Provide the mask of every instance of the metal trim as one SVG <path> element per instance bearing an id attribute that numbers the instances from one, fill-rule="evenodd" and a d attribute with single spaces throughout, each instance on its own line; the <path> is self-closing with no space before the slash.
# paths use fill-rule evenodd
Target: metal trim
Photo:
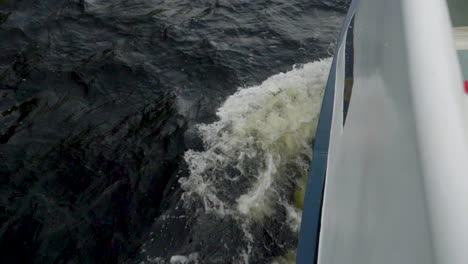
<path id="1" fill-rule="evenodd" d="M 356 11 L 358 1 L 353 0 L 350 5 L 348 12 L 343 24 L 337 46 L 334 56 L 322 103 L 313 151 L 313 157 L 310 168 L 308 182 L 306 188 L 305 198 L 296 261 L 297 264 L 308 264 L 317 263 L 318 259 L 319 238 L 321 223 L 321 218 L 324 188 L 326 172 L 332 120 L 334 105 L 336 74 L 336 64 L 340 48 L 346 48 L 341 44 L 346 42 L 344 38 L 354 16 Z"/>

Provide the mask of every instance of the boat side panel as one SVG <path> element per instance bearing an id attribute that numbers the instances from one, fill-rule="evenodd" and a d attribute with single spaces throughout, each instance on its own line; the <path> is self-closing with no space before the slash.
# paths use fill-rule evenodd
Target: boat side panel
<path id="1" fill-rule="evenodd" d="M 426 203 L 423 174 L 420 160 L 408 65 L 407 43 L 402 17 L 401 1 L 360 0 L 355 20 L 354 33 L 354 43 L 355 55 L 353 92 L 344 129 L 332 131 L 325 190 L 319 251 L 319 264 L 374 264 L 393 264 L 398 263 L 427 264 L 434 263 L 433 248 L 430 223 Z"/>

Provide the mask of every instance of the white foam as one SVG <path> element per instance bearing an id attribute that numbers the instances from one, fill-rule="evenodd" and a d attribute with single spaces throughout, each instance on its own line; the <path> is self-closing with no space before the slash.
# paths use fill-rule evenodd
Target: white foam
<path id="1" fill-rule="evenodd" d="M 266 197 L 268 191 L 271 187 L 273 179 L 272 176 L 276 172 L 276 168 L 273 159 L 272 154 L 268 152 L 267 157 L 267 161 L 266 170 L 261 171 L 257 181 L 249 192 L 239 197 L 237 209 L 243 214 L 249 214 L 252 210 L 252 208 L 256 208 L 266 210 L 271 210 L 265 206 L 267 205 L 261 201 Z"/>
<path id="2" fill-rule="evenodd" d="M 296 207 L 295 207 L 288 203 L 280 203 L 285 207 L 287 214 L 287 219 L 288 225 L 291 229 L 294 232 L 299 233 L 302 215 L 302 210 Z"/>
<path id="3" fill-rule="evenodd" d="M 198 253 L 192 253 L 187 256 L 181 255 L 176 255 L 171 257 L 170 260 L 170 264 L 198 264 Z"/>
<path id="4" fill-rule="evenodd" d="M 142 262 L 139 264 L 148 264 L 146 263 L 155 264 L 165 264 L 165 262 L 163 258 L 159 257 L 154 257 L 154 258 L 147 256 L 146 259 L 147 262 Z"/>
<path id="5" fill-rule="evenodd" d="M 218 122 L 199 125 L 198 129 L 204 143 L 205 150 L 200 152 L 189 150 L 184 156 L 190 171 L 189 177 L 179 180 L 184 191 L 183 200 L 190 206 L 192 197 L 201 200 L 205 211 L 222 217 L 231 216 L 245 224 L 245 237 L 248 247 L 253 240 L 248 233 L 248 223 L 254 221 L 258 223 L 274 213 L 275 208 L 282 205 L 286 209 L 289 226 L 293 232 L 297 232 L 300 224 L 300 210 L 290 205 L 291 189 L 299 183 L 300 178 L 306 177 L 311 157 L 311 143 L 316 128 L 324 89 L 330 68 L 331 58 L 295 67 L 291 71 L 272 76 L 258 86 L 242 88 L 227 99 L 217 112 Z M 241 257 L 248 262 L 250 252 L 244 250 Z"/>

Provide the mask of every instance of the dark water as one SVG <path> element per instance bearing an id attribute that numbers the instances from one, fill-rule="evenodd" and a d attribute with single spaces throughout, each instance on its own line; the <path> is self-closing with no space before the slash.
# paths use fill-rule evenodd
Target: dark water
<path id="1" fill-rule="evenodd" d="M 133 0 L 114 1 L 0 0 L 0 258 L 2 263 L 181 263 L 269 263 L 295 247 L 296 239 L 286 231 L 273 234 L 260 225 L 251 235 L 259 238 L 248 255 L 240 253 L 244 243 L 238 236 L 242 229 L 236 219 L 219 217 L 201 212 L 203 207 L 195 201 L 188 208 L 179 206 L 183 193 L 178 180 L 189 175 L 184 155 L 188 149 L 202 151 L 203 145 L 194 125 L 216 121 L 216 109 L 240 87 L 258 84 L 273 74 L 291 69 L 292 65 L 310 62 L 330 55 L 349 1 L 345 0 L 230 0 L 208 1 Z"/>

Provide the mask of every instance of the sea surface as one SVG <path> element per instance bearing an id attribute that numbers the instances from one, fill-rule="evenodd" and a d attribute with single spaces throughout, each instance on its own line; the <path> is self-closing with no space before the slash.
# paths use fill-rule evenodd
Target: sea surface
<path id="1" fill-rule="evenodd" d="M 301 217 L 303 195 L 322 96 L 337 38 L 349 0 L 85 0 L 0 0 L 0 263 L 155 263 L 159 264 L 248 263 L 294 263 Z"/>

